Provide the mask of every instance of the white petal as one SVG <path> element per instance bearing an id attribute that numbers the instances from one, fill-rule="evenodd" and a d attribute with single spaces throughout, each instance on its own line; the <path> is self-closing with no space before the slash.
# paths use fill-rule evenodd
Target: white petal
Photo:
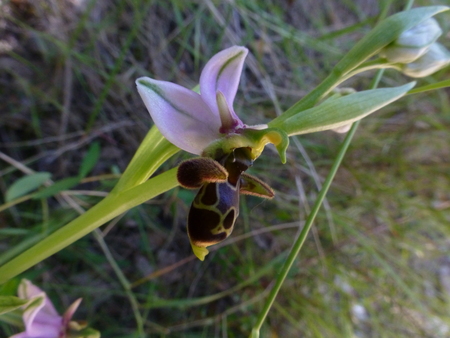
<path id="1" fill-rule="evenodd" d="M 232 107 L 239 83 L 244 61 L 248 53 L 248 49 L 240 46 L 233 46 L 222 51 L 212 57 L 205 66 L 200 77 L 200 91 L 203 99 L 214 113 L 219 117 L 219 113 L 216 100 L 216 95 L 217 91 L 222 92 L 230 107 Z"/>
<path id="2" fill-rule="evenodd" d="M 433 43 L 427 53 L 415 61 L 404 66 L 402 72 L 406 75 L 411 77 L 418 78 L 428 76 L 440 70 L 450 64 L 450 52 L 442 45 L 438 43 Z"/>
<path id="3" fill-rule="evenodd" d="M 143 77 L 136 80 L 138 90 L 154 122 L 163 135 L 172 143 L 178 147 L 193 154 L 200 154 L 205 147 L 211 142 L 220 137 L 219 129 L 221 125 L 220 116 L 213 114 L 200 95 L 190 90 L 176 84 L 164 81 L 159 81 L 147 77 Z"/>
<path id="4" fill-rule="evenodd" d="M 428 46 L 436 41 L 438 37 L 442 34 L 442 30 L 440 27 L 438 22 L 433 18 L 429 18 L 421 23 L 406 31 L 401 34 L 395 43 L 396 45 L 404 47 L 415 47 L 419 48 Z"/>

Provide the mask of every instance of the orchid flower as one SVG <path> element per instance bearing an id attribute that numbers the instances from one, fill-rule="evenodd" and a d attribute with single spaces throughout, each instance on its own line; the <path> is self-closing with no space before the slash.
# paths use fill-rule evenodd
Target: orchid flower
<path id="1" fill-rule="evenodd" d="M 30 300 L 25 306 L 23 314 L 23 319 L 25 326 L 25 332 L 19 333 L 9 338 L 66 338 L 72 316 L 78 307 L 81 301 L 81 298 L 76 300 L 66 311 L 63 316 L 60 316 L 55 309 L 51 301 L 46 294 L 41 289 L 34 285 L 29 281 L 24 279 L 19 286 L 18 293 L 20 298 Z"/>
<path id="2" fill-rule="evenodd" d="M 187 188 L 201 188 L 191 207 L 188 219 L 188 233 L 194 253 L 202 260 L 208 252 L 205 247 L 220 242 L 230 235 L 239 211 L 239 193 L 247 193 L 270 199 L 275 194 L 268 186 L 253 176 L 244 173 L 261 153 L 267 143 L 274 143 L 284 164 L 285 153 L 288 143 L 288 137 L 283 131 L 263 125 L 251 126 L 245 125 L 234 111 L 233 105 L 244 63 L 248 50 L 244 47 L 234 46 L 220 52 L 211 58 L 202 71 L 199 82 L 200 94 L 176 84 L 144 77 L 136 80 L 138 90 L 154 122 L 164 136 L 175 145 L 184 150 L 193 154 L 203 156 L 183 162 L 178 168 L 178 179 L 181 185 Z"/>
<path id="3" fill-rule="evenodd" d="M 202 71 L 199 82 L 200 94 L 176 84 L 147 77 L 142 77 L 136 80 L 138 91 L 154 122 L 163 135 L 172 143 L 178 147 L 193 154 L 214 157 L 213 153 L 219 146 L 217 140 L 226 152 L 241 147 L 251 147 L 254 159 L 259 156 L 265 144 L 272 143 L 285 146 L 286 141 L 281 139 L 284 135 L 277 135 L 280 131 L 275 131 L 265 125 L 248 126 L 244 124 L 234 111 L 233 104 L 243 67 L 244 61 L 248 53 L 247 47 L 234 46 L 220 52 L 211 58 Z M 260 130 L 267 130 L 262 133 L 254 132 Z"/>

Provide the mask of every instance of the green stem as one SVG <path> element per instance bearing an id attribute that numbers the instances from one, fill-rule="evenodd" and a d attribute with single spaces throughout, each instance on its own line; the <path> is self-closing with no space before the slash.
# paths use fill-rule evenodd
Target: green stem
<path id="1" fill-rule="evenodd" d="M 311 211 L 301 232 L 295 242 L 284 265 L 283 266 L 271 291 L 251 333 L 251 338 L 259 338 L 260 334 L 260 330 L 287 276 L 304 243 L 319 210 L 348 148 L 359 125 L 360 121 L 356 121 L 352 126 L 340 148 L 337 156 Z M 301 111 L 309 108 L 316 103 L 334 88 L 338 83 L 342 82 L 341 79 L 346 77 L 351 72 L 341 73 L 333 72 L 314 90 L 293 106 L 285 113 L 276 119 L 277 122 L 270 124 L 274 128 L 276 124 L 281 123 L 287 118 Z M 380 68 L 371 84 L 371 89 L 375 89 L 378 85 L 381 78 L 385 70 Z M 409 0 L 404 9 L 410 9 L 414 1 Z"/>
<path id="2" fill-rule="evenodd" d="M 325 197 L 348 148 L 359 123 L 359 120 L 353 124 L 344 141 L 340 149 L 336 159 L 326 179 L 320 192 L 301 232 L 295 242 L 285 263 L 282 268 L 261 312 L 251 334 L 251 338 L 255 338 L 259 337 L 259 333 L 261 328 L 284 281 L 302 247 Z"/>
<path id="3" fill-rule="evenodd" d="M 260 335 L 260 330 L 287 276 L 305 241 L 319 210 L 335 176 L 360 122 L 361 121 L 356 121 L 352 126 L 340 148 L 337 156 L 320 192 L 301 232 L 295 242 L 284 265 L 283 266 L 260 314 L 255 325 L 252 330 L 250 338 L 258 338 Z M 376 89 L 384 71 L 382 68 L 377 73 L 371 85 L 371 89 Z"/>
<path id="4" fill-rule="evenodd" d="M 140 204 L 160 194 L 177 186 L 178 184 L 176 177 L 177 168 L 174 168 L 141 184 L 130 189 L 115 193 L 110 194 L 96 205 L 60 229 L 56 231 L 29 249 L 19 255 L 7 263 L 0 267 L 0 284 L 5 282 L 48 257 L 61 250 L 105 223 L 115 217 Z"/>

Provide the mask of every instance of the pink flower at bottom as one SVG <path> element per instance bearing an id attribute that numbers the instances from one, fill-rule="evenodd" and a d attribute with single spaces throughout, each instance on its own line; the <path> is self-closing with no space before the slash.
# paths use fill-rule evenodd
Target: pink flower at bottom
<path id="1" fill-rule="evenodd" d="M 81 301 L 81 298 L 75 301 L 62 316 L 58 314 L 51 301 L 43 291 L 29 281 L 24 279 L 19 286 L 18 295 L 20 298 L 29 300 L 29 302 L 24 306 L 23 319 L 25 327 L 25 331 L 12 336 L 9 338 L 66 338 L 69 323 L 74 313 L 78 307 Z"/>

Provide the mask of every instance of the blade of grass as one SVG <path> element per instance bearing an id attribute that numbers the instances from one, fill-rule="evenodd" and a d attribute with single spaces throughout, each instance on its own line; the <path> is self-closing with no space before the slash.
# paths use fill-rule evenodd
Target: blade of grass
<path id="1" fill-rule="evenodd" d="M 350 130 L 347 134 L 340 148 L 337 156 L 320 192 L 301 232 L 294 243 L 290 253 L 278 276 L 274 286 L 270 293 L 253 329 L 250 338 L 258 338 L 260 335 L 260 330 L 274 302 L 276 297 L 303 245 L 326 195 L 337 172 L 341 164 L 346 152 L 357 129 L 360 121 L 356 121 L 352 126 Z M 383 73 L 381 69 L 375 78 L 371 87 L 376 88 Z"/>
<path id="2" fill-rule="evenodd" d="M 143 319 L 139 310 L 139 304 L 134 294 L 131 289 L 131 285 L 116 262 L 106 243 L 103 238 L 99 229 L 95 229 L 93 233 L 94 236 L 101 248 L 106 258 L 113 269 L 123 288 L 130 302 L 134 316 L 136 321 L 137 329 L 139 337 L 145 337 L 144 328 L 144 324 Z"/>

